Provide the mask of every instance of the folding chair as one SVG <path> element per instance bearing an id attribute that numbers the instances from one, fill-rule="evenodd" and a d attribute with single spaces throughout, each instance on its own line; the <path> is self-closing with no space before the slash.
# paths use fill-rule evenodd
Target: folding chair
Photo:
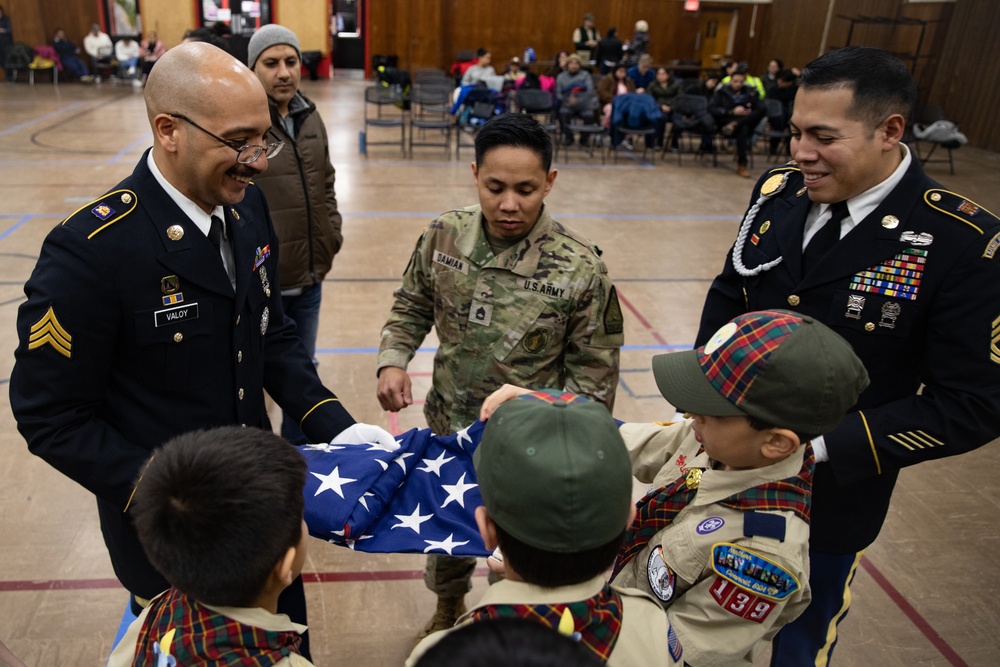
<path id="1" fill-rule="evenodd" d="M 559 126 L 555 114 L 555 107 L 551 92 L 538 89 L 518 89 L 514 96 L 515 105 L 520 112 L 533 116 L 537 120 L 552 139 L 554 151 L 558 151 Z"/>
<path id="2" fill-rule="evenodd" d="M 393 87 L 384 87 L 379 85 L 365 88 L 365 104 L 363 153 L 368 157 L 368 147 L 374 145 L 394 145 L 396 140 L 389 140 L 371 141 L 369 128 L 375 128 L 388 129 L 398 127 L 400 131 L 399 146 L 404 155 L 406 154 L 405 133 L 405 112 L 403 108 L 406 98 L 401 91 Z"/>
<path id="3" fill-rule="evenodd" d="M 669 142 L 665 142 L 663 151 L 667 151 L 667 145 L 677 145 L 677 163 L 680 167 L 682 163 L 683 141 L 686 136 L 689 152 L 697 156 L 703 155 L 705 149 L 709 148 L 712 155 L 713 166 L 717 166 L 717 150 L 712 140 L 712 135 L 714 131 L 714 122 L 708 110 L 708 100 L 701 95 L 681 94 L 674 101 L 672 108 L 672 125 Z M 695 149 L 691 147 L 691 141 L 692 135 L 697 136 L 699 140 L 699 147 Z"/>
<path id="4" fill-rule="evenodd" d="M 413 146 L 443 147 L 447 157 L 450 153 L 451 135 L 454 124 L 451 119 L 449 111 L 451 89 L 439 86 L 429 86 L 419 83 L 414 85 L 410 98 L 410 114 L 409 118 L 410 130 L 408 136 L 408 157 L 413 158 Z M 429 132 L 433 135 L 442 135 L 443 142 L 422 138 Z M 414 141 L 418 131 L 422 141 Z"/>

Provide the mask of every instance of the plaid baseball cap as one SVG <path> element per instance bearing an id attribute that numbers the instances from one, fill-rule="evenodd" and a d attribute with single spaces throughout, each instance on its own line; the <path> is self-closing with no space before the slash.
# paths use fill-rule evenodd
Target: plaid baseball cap
<path id="1" fill-rule="evenodd" d="M 559 553 L 574 553 L 605 545 L 621 534 L 626 527 L 631 506 L 632 479 L 630 459 L 616 423 L 603 405 L 570 393 L 548 390 L 523 395 L 501 405 L 489 419 L 474 457 L 477 479 L 484 503 L 495 522 L 516 539 L 537 549 Z"/>
<path id="2" fill-rule="evenodd" d="M 679 409 L 706 416 L 726 416 L 747 415 L 778 427 L 787 428 L 801 434 L 818 435 L 830 431 L 854 404 L 869 382 L 867 372 L 849 344 L 840 336 L 814 318 L 783 310 L 751 312 L 737 317 L 719 329 L 706 344 L 694 350 L 653 356 L 652 369 L 657 385 L 664 397 Z"/>

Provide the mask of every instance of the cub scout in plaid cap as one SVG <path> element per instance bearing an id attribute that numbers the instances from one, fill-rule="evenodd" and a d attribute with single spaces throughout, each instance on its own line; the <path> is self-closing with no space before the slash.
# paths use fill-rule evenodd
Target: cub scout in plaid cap
<path id="1" fill-rule="evenodd" d="M 847 342 L 820 322 L 792 312 L 776 310 L 746 313 L 725 324 L 705 345 L 694 350 L 654 356 L 651 367 L 659 390 L 672 405 L 688 413 L 681 423 L 622 424 L 619 430 L 628 450 L 634 476 L 651 488 L 637 504 L 637 511 L 613 570 L 612 584 L 643 589 L 661 601 L 689 664 L 750 664 L 781 626 L 797 617 L 809 603 L 808 552 L 810 505 L 814 460 L 809 440 L 835 427 L 868 384 L 867 372 Z M 502 400 L 522 390 L 506 386 L 484 403 L 484 417 Z"/>
<path id="2" fill-rule="evenodd" d="M 607 585 L 604 575 L 616 558 L 634 514 L 630 458 L 614 420 L 603 405 L 572 394 L 549 391 L 527 393 L 499 407 L 487 425 L 473 459 L 484 505 L 476 509 L 476 519 L 487 548 L 499 547 L 507 577 L 490 587 L 478 604 L 459 619 L 457 626 L 498 618 L 522 616 L 575 639 L 609 665 L 680 665 L 683 649 L 657 600 L 646 592 Z M 407 664 L 411 665 L 450 630 L 429 635 L 416 647 Z"/>

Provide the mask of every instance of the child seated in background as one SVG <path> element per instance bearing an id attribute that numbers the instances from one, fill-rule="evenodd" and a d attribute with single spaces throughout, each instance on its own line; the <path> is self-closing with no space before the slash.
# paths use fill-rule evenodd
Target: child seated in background
<path id="1" fill-rule="evenodd" d="M 548 390 L 523 396 L 499 407 L 486 426 L 473 458 L 484 505 L 476 508 L 476 521 L 488 549 L 499 547 L 507 577 L 491 586 L 477 605 L 460 618 L 455 628 L 471 623 L 506 617 L 525 617 L 574 638 L 609 665 L 677 665 L 683 652 L 657 599 L 643 592 L 606 585 L 604 576 L 618 552 L 632 516 L 630 460 L 615 423 L 604 406 L 578 396 Z M 414 650 L 406 664 L 411 665 L 454 629 L 430 634 Z"/>
<path id="2" fill-rule="evenodd" d="M 797 617 L 809 603 L 808 574 L 809 515 L 814 460 L 809 440 L 832 429 L 853 405 L 869 381 L 865 369 L 846 341 L 818 321 L 785 310 L 745 313 L 725 325 L 705 345 L 694 350 L 654 356 L 651 367 L 660 392 L 673 405 L 688 412 L 691 417 L 677 423 L 621 424 L 620 431 L 628 449 L 634 476 L 653 487 L 642 499 L 610 579 L 614 586 L 633 586 L 653 594 L 662 604 L 684 650 L 684 660 L 690 664 L 751 664 L 781 626 Z M 482 415 L 487 418 L 499 403 L 527 390 L 506 386 L 485 401 Z"/>
<path id="3" fill-rule="evenodd" d="M 300 573 L 305 557 L 306 527 L 302 518 L 306 464 L 299 452 L 280 437 L 255 428 L 226 427 L 180 435 L 155 451 L 141 477 L 131 502 L 131 510 L 141 543 L 153 565 L 168 579 L 172 588 L 154 599 L 131 626 L 110 657 L 108 666 L 143 665 L 244 664 L 302 667 L 312 664 L 297 652 L 305 627 L 276 612 L 278 596 Z"/>

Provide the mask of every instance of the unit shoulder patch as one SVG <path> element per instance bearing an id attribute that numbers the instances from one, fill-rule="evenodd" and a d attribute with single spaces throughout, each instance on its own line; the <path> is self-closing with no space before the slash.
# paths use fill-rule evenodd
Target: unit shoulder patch
<path id="1" fill-rule="evenodd" d="M 138 198 L 134 191 L 126 189 L 120 189 L 108 193 L 99 198 L 84 205 L 65 219 L 61 224 L 73 226 L 86 234 L 88 239 L 92 239 L 98 234 L 134 211 L 138 203 Z"/>
<path id="2" fill-rule="evenodd" d="M 1000 220 L 990 211 L 960 194 L 939 188 L 931 188 L 924 193 L 923 198 L 926 205 L 950 218 L 960 221 L 980 234 L 994 231 L 1000 224 Z"/>
<path id="3" fill-rule="evenodd" d="M 624 320 L 623 315 L 618 298 L 616 288 L 612 286 L 609 293 L 608 298 L 603 317 L 604 328 L 607 334 L 617 335 L 623 333 L 623 324 Z"/>

